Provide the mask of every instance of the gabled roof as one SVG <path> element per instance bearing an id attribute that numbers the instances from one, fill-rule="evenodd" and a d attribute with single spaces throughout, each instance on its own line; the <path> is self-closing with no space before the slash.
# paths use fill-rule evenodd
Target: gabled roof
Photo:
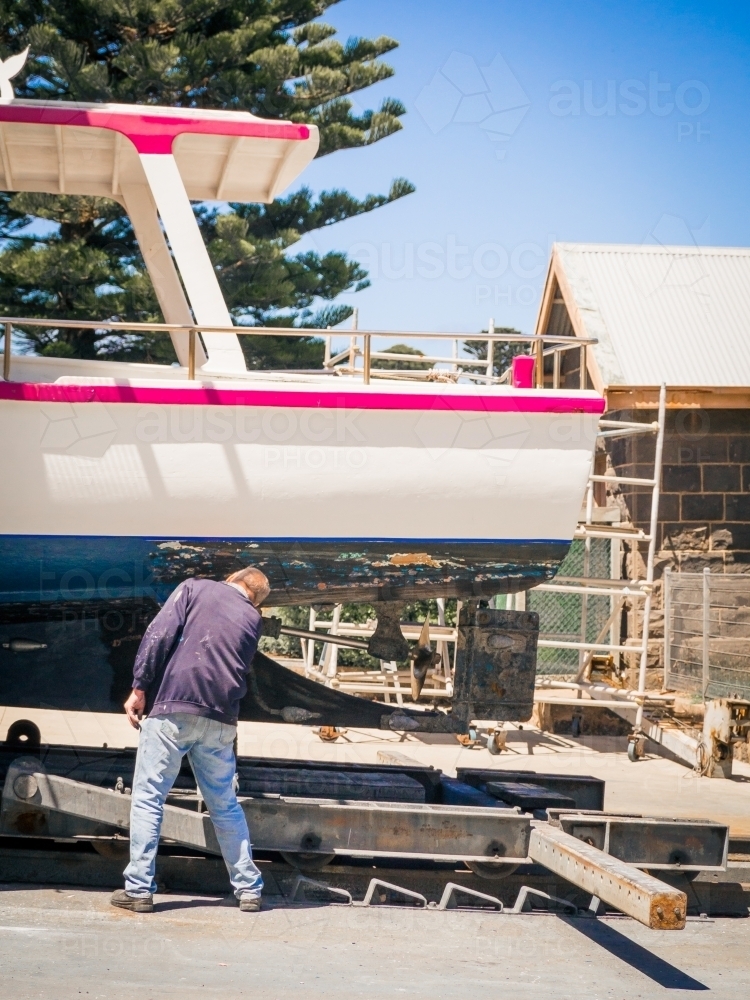
<path id="1" fill-rule="evenodd" d="M 589 371 L 599 390 L 617 386 L 652 387 L 665 382 L 671 387 L 750 387 L 750 248 L 727 248 L 684 246 L 555 243 L 553 249 L 535 333 L 569 333 L 599 340 L 590 350 Z"/>

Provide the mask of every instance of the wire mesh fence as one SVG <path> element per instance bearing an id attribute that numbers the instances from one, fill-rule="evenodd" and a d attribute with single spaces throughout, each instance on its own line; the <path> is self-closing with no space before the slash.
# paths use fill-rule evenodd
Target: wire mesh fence
<path id="1" fill-rule="evenodd" d="M 750 574 L 715 575 L 708 572 L 674 574 L 667 569 L 664 578 L 665 637 L 665 684 L 670 689 L 697 692 L 708 698 L 738 697 L 750 699 Z"/>
<path id="2" fill-rule="evenodd" d="M 605 595 L 589 595 L 585 598 L 577 594 L 547 592 L 532 590 L 527 595 L 527 608 L 540 614 L 540 639 L 556 641 L 591 642 L 596 640 L 611 613 L 613 598 Z M 557 578 L 580 578 L 586 576 L 599 579 L 610 579 L 612 567 L 612 542 L 608 539 L 591 539 L 588 574 L 584 574 L 584 540 L 575 540 L 560 567 Z M 539 647 L 536 673 L 544 675 L 562 675 L 575 674 L 579 666 L 579 651 L 574 649 L 560 649 Z M 585 636 L 583 625 L 583 607 L 586 599 Z"/>

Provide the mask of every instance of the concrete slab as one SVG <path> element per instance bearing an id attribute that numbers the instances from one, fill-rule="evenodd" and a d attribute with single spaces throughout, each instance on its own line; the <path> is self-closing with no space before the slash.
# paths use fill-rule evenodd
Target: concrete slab
<path id="1" fill-rule="evenodd" d="M 309 992 L 336 1000 L 366 995 L 370 998 L 416 997 L 464 999 L 468 996 L 512 996 L 519 1000 L 665 997 L 674 998 L 709 990 L 722 999 L 745 998 L 750 988 L 750 920 L 694 921 L 681 932 L 653 932 L 627 919 L 570 919 L 552 915 L 509 916 L 500 914 L 384 908 L 368 910 L 332 907 L 273 907 L 257 915 L 241 914 L 227 899 L 186 896 L 163 897 L 153 915 L 137 915 L 111 908 L 105 891 L 3 887 L 0 896 L 0 955 L 4 996 L 45 1000 L 142 998 L 253 997 L 283 1000 Z"/>
<path id="2" fill-rule="evenodd" d="M 579 739 L 542 732 L 532 727 L 508 728 L 507 750 L 499 756 L 491 756 L 487 750 L 462 748 L 451 734 L 415 734 L 403 736 L 380 731 L 350 730 L 335 743 L 323 743 L 310 727 L 279 724 L 241 723 L 239 729 L 239 752 L 244 755 L 365 763 L 376 763 L 378 750 L 394 749 L 453 776 L 458 766 L 572 774 L 589 774 L 606 780 L 605 808 L 671 818 L 708 818 L 729 825 L 732 837 L 750 838 L 750 764 L 734 761 L 735 776 L 730 780 L 702 778 L 684 766 L 651 753 L 635 764 L 627 759 L 625 737 L 584 737 Z M 0 708 L 0 738 L 4 738 L 9 726 L 16 718 L 29 718 L 40 726 L 43 741 L 95 746 L 137 746 L 138 735 L 123 716 L 94 713 Z"/>

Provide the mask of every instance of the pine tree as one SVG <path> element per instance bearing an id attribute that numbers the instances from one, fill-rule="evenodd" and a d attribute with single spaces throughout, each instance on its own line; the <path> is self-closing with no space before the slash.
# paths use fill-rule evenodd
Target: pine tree
<path id="1" fill-rule="evenodd" d="M 320 129 L 320 155 L 371 144 L 400 130 L 404 106 L 387 98 L 377 111 L 354 112 L 351 95 L 394 74 L 381 57 L 398 45 L 390 38 L 336 40 L 334 28 L 317 20 L 334 0 L 7 0 L 0 0 L 0 57 L 31 47 L 30 57 L 22 74 L 14 80 L 16 95 L 24 98 L 139 103 L 249 111 L 260 116 L 314 124 Z M 54 318 L 118 318 L 130 321 L 160 321 L 162 317 L 125 210 L 109 199 L 0 192 L 0 307 L 7 313 Z M 353 308 L 334 302 L 341 293 L 368 287 L 367 272 L 343 253 L 289 252 L 304 234 L 380 207 L 414 191 L 408 180 L 395 179 L 387 195 L 371 195 L 361 200 L 340 189 L 314 194 L 306 187 L 269 205 L 230 205 L 228 211 L 196 205 L 197 216 L 231 313 L 239 323 L 317 328 L 333 326 L 350 316 Z M 26 328 L 27 346 L 43 355 L 171 362 L 175 357 L 167 337 L 117 336 L 86 330 L 43 331 Z M 322 341 L 314 336 L 298 339 L 241 337 L 249 367 L 312 367 L 322 363 Z"/>
<path id="2" fill-rule="evenodd" d="M 510 342 L 496 341 L 493 350 L 493 371 L 486 373 L 500 378 L 510 367 L 514 356 L 524 353 L 528 353 L 528 346 L 520 342 Z M 465 347 L 469 356 L 485 361 L 487 357 L 487 340 L 483 341 L 465 341 Z M 512 327 L 496 327 L 494 331 L 497 334 L 503 334 L 517 336 L 523 336 L 522 332 Z M 472 369 L 476 371 L 484 371 L 481 369 Z M 481 331 L 486 334 L 487 330 Z"/>

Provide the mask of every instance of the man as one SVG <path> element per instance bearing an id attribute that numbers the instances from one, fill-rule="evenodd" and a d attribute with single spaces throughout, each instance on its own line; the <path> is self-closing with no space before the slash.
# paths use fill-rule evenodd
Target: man
<path id="1" fill-rule="evenodd" d="M 179 585 L 146 630 L 135 661 L 133 689 L 124 706 L 131 724 L 141 732 L 133 781 L 130 834 L 130 863 L 125 870 L 125 889 L 116 891 L 111 898 L 112 905 L 142 913 L 153 911 L 154 871 L 164 804 L 187 753 L 201 793 L 209 812 L 241 911 L 258 912 L 263 884 L 260 872 L 253 862 L 247 824 L 233 787 L 236 765 L 233 744 L 236 735 L 239 703 L 246 691 L 246 674 L 256 650 L 262 627 L 259 608 L 271 590 L 266 576 L 251 566 L 229 576 L 225 582 L 191 578 Z"/>

